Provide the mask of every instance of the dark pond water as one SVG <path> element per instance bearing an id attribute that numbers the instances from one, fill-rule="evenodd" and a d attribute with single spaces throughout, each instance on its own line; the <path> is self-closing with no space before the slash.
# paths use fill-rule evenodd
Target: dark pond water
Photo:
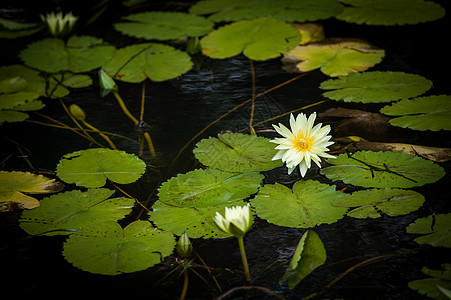
<path id="1" fill-rule="evenodd" d="M 373 220 L 360 220 L 345 218 L 334 224 L 317 226 L 315 230 L 324 242 L 328 256 L 326 264 L 311 274 L 292 291 L 279 283 L 285 270 L 287 261 L 292 254 L 304 230 L 279 227 L 258 219 L 245 238 L 246 248 L 253 279 L 251 286 L 264 287 L 289 299 L 299 299 L 315 292 L 320 292 L 319 299 L 424 299 L 406 286 L 408 281 L 424 277 L 420 270 L 424 266 L 439 268 L 451 255 L 446 249 L 419 246 L 413 240 L 414 236 L 405 234 L 405 227 L 419 217 L 450 212 L 449 175 L 437 183 L 414 189 L 426 196 L 426 204 L 416 212 L 401 217 L 384 217 Z M 177 79 L 161 83 L 147 82 L 145 116 L 158 156 L 149 162 L 156 167 L 150 169 L 149 174 L 126 190 L 141 200 L 146 200 L 159 183 L 174 175 L 199 167 L 191 152 L 194 144 L 189 145 L 172 169 L 168 168 L 177 153 L 194 135 L 211 122 L 251 96 L 251 76 L 249 62 L 245 57 L 238 56 L 227 60 L 213 60 L 203 57 L 195 57 L 196 68 Z M 182 279 L 175 276 L 163 278 L 179 264 L 172 256 L 163 263 L 144 271 L 112 277 L 90 274 L 77 269 L 64 260 L 61 254 L 63 237 L 40 237 L 28 239 L 17 225 L 18 213 L 2 213 L 0 217 L 2 274 L 3 291 L 12 290 L 18 295 L 57 295 L 61 297 L 92 295 L 140 296 L 153 299 L 177 299 L 182 287 Z M 326 36 L 360 38 L 386 50 L 386 58 L 372 70 L 402 71 L 421 75 L 433 81 L 434 85 L 429 94 L 450 94 L 449 76 L 442 75 L 451 68 L 448 50 L 443 43 L 449 28 L 449 17 L 435 22 L 404 27 L 360 26 L 329 20 L 323 22 Z M 3 165 L 4 169 L 29 170 L 30 166 L 20 155 L 15 143 L 29 150 L 28 158 L 35 171 L 53 171 L 62 155 L 91 147 L 88 141 L 68 131 L 25 122 L 14 124 L 3 124 L 0 128 L 3 158 L 7 154 L 14 153 Z M 318 71 L 314 71 L 299 79 L 259 98 L 256 103 L 256 122 L 323 100 L 318 84 L 329 78 Z M 67 105 L 75 103 L 83 107 L 90 123 L 100 129 L 135 139 L 138 135 L 130 121 L 122 113 L 113 97 L 100 98 L 96 73 L 92 73 L 93 87 L 74 90 L 64 100 Z M 214 271 L 223 293 L 234 287 L 245 286 L 236 239 L 219 240 L 193 240 L 195 249 Z M 401 142 L 451 148 L 450 134 L 442 132 L 422 132 L 395 129 L 387 136 L 355 129 L 340 135 L 359 135 L 372 141 Z M 260 93 L 294 77 L 282 70 L 278 60 L 255 63 L 256 92 Z M 199 261 L 194 268 L 207 282 L 203 281 L 191 271 L 187 299 L 209 299 L 221 294 Z M 239 131 L 247 128 L 251 106 L 245 105 L 212 126 L 196 140 L 213 135 L 225 130 Z M 120 84 L 120 92 L 132 114 L 139 115 L 142 85 Z M 86 33 L 101 37 L 118 47 L 132 40 L 121 37 L 106 25 L 87 29 Z M 26 41 L 2 41 L 3 65 L 13 64 L 17 53 L 26 45 Z M 347 107 L 377 112 L 381 105 L 351 105 L 330 101 L 308 109 L 306 113 L 321 112 L 333 107 Z M 46 101 L 46 108 L 39 112 L 69 125 L 70 121 L 57 101 Z M 266 174 L 265 183 L 280 182 L 290 186 L 299 179 L 298 175 L 287 176 L 285 170 L 274 170 Z M 262 290 L 252 289 L 231 294 L 227 299 L 274 299 Z M 138 144 L 121 138 L 112 138 L 119 148 L 131 153 L 138 153 Z M 380 258 L 353 269 L 334 284 L 327 286 L 350 268 L 375 256 Z M 315 169 L 311 169 L 307 177 L 327 182 Z M 334 129 L 338 120 L 322 119 Z M 20 13 L 28 16 L 32 13 L 28 10 L 13 13 L 18 20 Z M 121 13 L 113 12 L 104 22 L 115 19 Z M 143 217 L 138 207 L 130 218 Z M 269 122 L 255 128 L 259 130 L 271 128 Z M 441 163 L 449 173 L 451 163 Z M 44 120 L 37 115 L 32 115 L 31 120 Z M 287 123 L 287 117 L 276 121 Z M 12 14 L 11 5 L 5 14 Z M 149 206 L 156 198 L 151 196 Z"/>

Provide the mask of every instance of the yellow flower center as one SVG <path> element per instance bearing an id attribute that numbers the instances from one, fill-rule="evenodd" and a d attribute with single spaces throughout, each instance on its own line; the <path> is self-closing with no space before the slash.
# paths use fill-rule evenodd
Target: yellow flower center
<path id="1" fill-rule="evenodd" d="M 297 136 L 292 140 L 294 146 L 297 151 L 303 151 L 301 152 L 309 151 L 311 148 L 313 143 L 311 138 L 301 135 L 302 136 Z"/>

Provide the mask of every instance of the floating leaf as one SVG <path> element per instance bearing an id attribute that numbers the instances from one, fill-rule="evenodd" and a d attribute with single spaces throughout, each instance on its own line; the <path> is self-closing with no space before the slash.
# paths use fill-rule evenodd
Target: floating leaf
<path id="1" fill-rule="evenodd" d="M 297 23 L 293 23 L 295 24 L 290 24 L 299 31 L 301 35 L 301 40 L 298 44 L 303 45 L 319 41 L 324 40 L 325 36 L 324 34 L 324 30 L 323 26 L 317 23 L 303 23 L 299 24 Z"/>
<path id="2" fill-rule="evenodd" d="M 444 176 L 445 172 L 441 167 L 431 161 L 416 156 L 412 156 L 402 152 L 382 152 L 361 151 L 351 154 L 341 154 L 335 159 L 328 159 L 328 163 L 333 165 L 322 169 L 320 172 L 331 180 L 342 180 L 346 183 L 358 186 L 382 188 L 390 187 L 409 188 L 435 182 Z"/>
<path id="3" fill-rule="evenodd" d="M 17 38 L 30 35 L 42 30 L 43 25 L 39 23 L 21 23 L 6 19 L 0 17 L 0 38 L 4 38 L 11 39 Z"/>
<path id="4" fill-rule="evenodd" d="M 75 234 L 71 235 L 65 243 L 63 253 L 65 259 L 76 267 L 92 273 L 107 275 L 115 275 L 123 273 L 129 273 L 144 270 L 156 264 L 160 263 L 162 258 L 168 256 L 172 253 L 176 243 L 172 233 L 162 231 L 152 227 L 149 222 L 137 220 L 123 229 L 118 223 L 112 221 L 104 222 L 100 222 L 84 228 Z"/>
<path id="5" fill-rule="evenodd" d="M 226 172 L 214 169 L 199 169 L 173 177 L 162 185 L 159 190 L 158 194 L 160 201 L 168 205 L 182 207 L 191 207 L 200 208 L 225 204 L 244 199 L 257 192 L 264 177 L 261 173 L 245 173 L 239 174 Z"/>
<path id="6" fill-rule="evenodd" d="M 343 7 L 337 1 L 331 0 L 305 0 L 301 1 L 281 0 L 276 1 L 270 0 L 261 0 L 257 1 L 249 0 L 207 0 L 198 2 L 190 8 L 190 13 L 203 15 L 206 14 L 212 14 L 209 18 L 215 22 L 224 21 L 237 21 L 245 19 L 251 19 L 261 17 L 266 17 L 270 16 L 280 20 L 291 22 L 297 21 L 298 22 L 312 21 L 329 18 L 338 14 L 342 11 Z"/>
<path id="7" fill-rule="evenodd" d="M 277 153 L 273 144 L 269 142 L 269 138 L 259 137 L 255 135 L 246 135 L 238 133 L 231 134 L 221 134 L 216 138 L 212 137 L 201 140 L 193 151 L 196 157 L 203 165 L 229 172 L 243 172 L 266 171 L 282 166 L 281 160 L 271 161 L 272 157 Z"/>
<path id="8" fill-rule="evenodd" d="M 301 39 L 299 31 L 282 21 L 272 18 L 260 18 L 256 19 L 236 22 L 219 28 L 201 39 L 202 53 L 212 58 L 225 59 L 242 53 L 248 58 L 254 60 L 265 60 L 275 58 L 288 51 L 298 44 Z"/>
<path id="9" fill-rule="evenodd" d="M 153 81 L 163 81 L 175 78 L 189 71 L 192 67 L 192 63 L 190 57 L 187 53 L 166 45 L 154 43 L 146 43 L 142 44 L 136 44 L 122 48 L 116 51 L 114 58 L 102 68 L 114 78 L 127 82 L 138 83 L 148 78 Z"/>
<path id="10" fill-rule="evenodd" d="M 362 72 L 380 62 L 385 55 L 385 51 L 377 48 L 363 41 L 355 39 L 327 39 L 318 42 L 297 46 L 289 52 L 285 53 L 282 62 L 286 64 L 285 69 L 295 72 L 307 72 L 319 68 L 325 74 L 333 77 L 338 76 L 342 76 L 357 72 Z"/>
<path id="11" fill-rule="evenodd" d="M 0 171 L 0 205 L 1 203 L 0 211 L 5 211 L 9 210 L 6 202 L 13 202 L 19 205 L 20 208 L 28 209 L 32 209 L 39 206 L 39 202 L 36 198 L 23 194 L 26 193 L 35 194 L 52 193 L 60 191 L 63 186 L 54 179 L 50 179 L 44 176 L 34 174 L 27 172 L 14 172 Z"/>
<path id="12" fill-rule="evenodd" d="M 406 229 L 407 233 L 414 234 L 424 234 L 426 235 L 416 238 L 414 241 L 420 244 L 428 244 L 434 246 L 446 247 L 451 248 L 451 213 L 446 214 L 439 214 L 432 216 L 417 219 L 414 223 L 410 224 Z"/>
<path id="13" fill-rule="evenodd" d="M 191 207 L 180 207 L 167 205 L 160 201 L 157 201 L 152 207 L 152 211 L 149 213 L 151 222 L 154 222 L 157 227 L 167 231 L 170 231 L 177 235 L 181 235 L 185 231 L 190 238 L 224 238 L 232 236 L 225 233 L 218 228 L 213 219 L 217 211 L 223 215 L 224 215 L 225 207 L 230 207 L 232 204 L 226 204 L 215 206 L 197 208 Z M 233 206 L 243 206 L 247 204 L 242 201 L 233 202 Z"/>
<path id="14" fill-rule="evenodd" d="M 422 195 L 414 191 L 398 189 L 387 189 L 374 189 L 358 191 L 336 200 L 332 204 L 336 206 L 352 208 L 357 207 L 347 213 L 348 216 L 356 218 L 379 218 L 382 212 L 390 216 L 404 215 L 416 210 L 421 207 L 425 199 Z"/>
<path id="15" fill-rule="evenodd" d="M 391 125 L 418 130 L 426 130 L 437 131 L 442 129 L 447 130 L 451 130 L 451 96 L 447 95 L 433 95 L 435 96 L 421 97 L 410 100 L 408 98 L 395 103 L 390 106 L 386 106 L 381 109 L 381 113 L 392 116 L 402 116 L 394 118 L 389 121 Z"/>
<path id="16" fill-rule="evenodd" d="M 412 281 L 407 284 L 412 289 L 417 291 L 421 294 L 429 297 L 435 299 L 444 300 L 449 299 L 449 294 L 447 295 L 445 290 L 451 290 L 451 264 L 442 264 L 443 270 L 432 270 L 424 266 L 421 271 L 425 274 L 430 276 L 434 278 L 421 279 Z"/>
<path id="17" fill-rule="evenodd" d="M 292 289 L 301 281 L 314 270 L 325 263 L 327 255 L 324 245 L 318 235 L 313 230 L 309 230 L 304 233 L 299 242 L 289 266 L 283 276 L 281 282 L 288 281 L 289 288 Z"/>
<path id="18" fill-rule="evenodd" d="M 298 228 L 310 228 L 322 224 L 330 224 L 335 222 L 342 218 L 348 209 L 345 208 L 333 206 L 332 202 L 337 199 L 344 196 L 343 192 L 335 191 L 335 187 L 312 180 L 302 180 L 295 183 L 292 190 L 289 188 L 277 183 L 273 185 L 266 185 L 261 188 L 255 198 L 251 200 L 251 204 L 256 208 L 256 212 L 259 217 L 277 225 Z"/>
<path id="19" fill-rule="evenodd" d="M 123 18 L 124 19 L 132 22 L 114 24 L 115 29 L 125 34 L 140 38 L 162 40 L 166 40 L 177 39 L 186 36 L 195 37 L 204 35 L 212 30 L 214 23 L 211 21 L 200 16 L 177 12 L 143 12 L 130 15 Z"/>
<path id="20" fill-rule="evenodd" d="M 132 154 L 128 154 L 123 151 L 114 150 L 102 148 L 90 149 L 78 151 L 63 156 L 57 167 L 57 176 L 67 183 L 75 183 L 76 185 L 91 188 L 104 186 L 107 179 L 120 184 L 126 184 L 131 183 L 139 179 L 144 173 L 146 168 L 146 164 L 136 156 Z"/>
<path id="21" fill-rule="evenodd" d="M 117 198 L 107 199 L 115 192 L 108 189 L 101 188 L 99 189 L 88 189 L 85 193 L 78 190 L 70 191 L 51 196 L 41 200 L 41 206 L 33 210 L 23 212 L 20 222 L 21 228 L 31 235 L 36 235 L 41 234 L 50 236 L 54 235 L 69 234 L 73 232 L 97 222 L 104 221 L 116 221 L 122 218 L 130 212 L 134 204 L 134 200 L 127 198 Z"/>
<path id="22" fill-rule="evenodd" d="M 66 73 L 64 74 L 55 74 L 49 78 L 48 77 L 48 82 L 46 92 L 46 96 L 53 98 L 61 98 L 68 95 L 70 92 L 68 88 L 80 88 L 90 86 L 92 83 L 92 79 L 88 75 L 80 74 L 76 74 Z"/>
<path id="23" fill-rule="evenodd" d="M 372 71 L 374 72 L 357 73 L 335 79 L 328 80 L 321 83 L 320 88 L 327 90 L 335 90 L 322 94 L 326 97 L 333 100 L 343 100 L 346 102 L 357 102 L 368 103 L 372 102 L 377 103 L 394 101 L 417 96 L 429 90 L 432 86 L 432 82 L 419 75 L 403 73 L 404 72 L 390 72 Z"/>
<path id="24" fill-rule="evenodd" d="M 33 43 L 20 53 L 20 57 L 25 64 L 29 66 L 46 72 L 53 73 L 64 71 L 70 71 L 76 73 L 89 71 L 100 67 L 112 58 L 115 51 L 115 47 L 103 42 L 102 39 L 90 36 L 73 36 L 65 43 L 62 39 L 52 38 L 47 38 Z"/>
<path id="25" fill-rule="evenodd" d="M 397 25 L 414 24 L 437 20 L 445 15 L 445 10 L 438 4 L 431 1 L 415 0 L 398 0 L 394 1 L 390 0 L 374 0 L 370 1 L 366 0 L 342 0 L 341 2 L 347 6 L 345 8 L 340 14 L 336 16 L 337 19 L 358 24 L 377 25 Z"/>

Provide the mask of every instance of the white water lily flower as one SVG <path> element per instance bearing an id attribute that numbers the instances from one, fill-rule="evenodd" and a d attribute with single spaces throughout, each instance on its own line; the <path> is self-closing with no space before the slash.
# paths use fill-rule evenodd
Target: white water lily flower
<path id="1" fill-rule="evenodd" d="M 327 147 L 335 143 L 328 140 L 332 137 L 328 134 L 331 129 L 329 125 L 324 126 L 320 123 L 313 127 L 316 117 L 316 113 L 312 113 L 308 118 L 302 113 L 295 118 L 291 113 L 290 118 L 290 124 L 291 130 L 279 123 L 279 126 L 273 125 L 276 131 L 284 137 L 282 138 L 276 138 L 270 141 L 279 145 L 274 148 L 280 151 L 271 159 L 275 160 L 281 159 L 285 163 L 288 168 L 288 174 L 291 174 L 294 169 L 299 165 L 301 176 L 304 177 L 307 171 L 311 166 L 311 161 L 313 161 L 320 167 L 321 157 L 326 158 L 337 158 L 325 152 L 330 150 Z"/>
<path id="2" fill-rule="evenodd" d="M 64 15 L 60 12 L 56 13 L 52 12 L 45 16 L 41 15 L 41 20 L 47 25 L 50 32 L 53 36 L 56 36 L 68 34 L 72 29 L 78 19 L 79 18 L 75 16 L 70 12 Z"/>
<path id="3" fill-rule="evenodd" d="M 252 224 L 251 211 L 250 213 L 249 203 L 245 206 L 237 206 L 230 208 L 226 207 L 224 217 L 218 212 L 216 212 L 216 215 L 213 219 L 220 230 L 226 233 L 232 234 L 237 237 L 242 237 L 248 231 Z"/>

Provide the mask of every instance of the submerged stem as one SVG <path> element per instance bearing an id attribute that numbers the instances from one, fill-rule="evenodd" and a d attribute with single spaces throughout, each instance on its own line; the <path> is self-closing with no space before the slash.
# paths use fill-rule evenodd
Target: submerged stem
<path id="1" fill-rule="evenodd" d="M 251 279 L 249 268 L 245 251 L 244 244 L 244 238 L 242 237 L 238 237 L 237 236 L 239 245 L 242 261 L 242 262 L 246 278 L 247 281 L 250 281 Z"/>
<path id="2" fill-rule="evenodd" d="M 111 139 L 96 128 L 88 123 L 84 120 L 82 122 L 85 126 L 89 128 L 100 135 L 110 146 L 112 149 L 117 150 L 117 148 L 115 144 L 111 141 Z"/>
<path id="3" fill-rule="evenodd" d="M 121 108 L 126 115 L 128 117 L 133 121 L 135 125 L 139 123 L 139 122 L 129 111 L 126 106 L 124 102 L 118 93 L 119 92 L 113 91 L 113 94 L 117 100 Z"/>
<path id="4" fill-rule="evenodd" d="M 185 299 L 188 287 L 188 274 L 187 270 L 184 270 L 184 282 L 181 295 L 179 299 L 182 300 L 184 300 Z"/>
<path id="5" fill-rule="evenodd" d="M 255 74 L 253 62 L 250 58 L 250 65 L 252 81 L 252 95 L 251 100 L 252 98 L 251 105 L 251 112 L 249 125 L 251 135 L 256 135 L 256 133 L 253 127 L 253 122 L 255 107 Z"/>

